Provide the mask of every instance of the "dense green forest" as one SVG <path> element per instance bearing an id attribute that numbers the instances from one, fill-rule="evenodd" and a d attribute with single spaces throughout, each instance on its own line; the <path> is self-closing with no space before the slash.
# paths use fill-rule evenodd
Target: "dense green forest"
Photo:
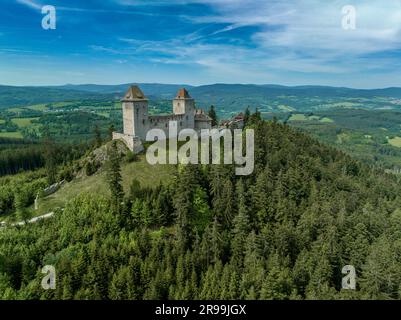
<path id="1" fill-rule="evenodd" d="M 311 134 L 322 142 L 336 147 L 346 152 L 356 158 L 376 167 L 380 167 L 391 170 L 397 173 L 401 173 L 401 128 L 400 124 L 401 112 L 396 110 L 373 110 L 342 108 L 332 108 L 334 109 L 316 112 L 298 113 L 272 113 L 264 114 L 266 119 L 271 119 L 275 118 L 282 122 L 305 131 Z"/>
<path id="2" fill-rule="evenodd" d="M 111 94 L 93 93 L 77 90 L 63 89 L 55 87 L 26 87 L 6 86 L 0 85 L 0 110 L 8 107 L 30 105 L 41 103 L 45 103 L 61 101 L 76 101 L 84 99 L 99 100 L 99 99 L 108 100 L 114 96 Z"/>
<path id="3" fill-rule="evenodd" d="M 39 142 L 17 139 L 8 139 L 0 138 L 0 218 L 17 212 L 17 218 L 21 220 L 32 214 L 28 209 L 34 202 L 36 196 L 42 194 L 45 188 L 54 183 L 64 180 L 69 181 L 73 179 L 76 168 L 72 165 L 79 159 L 96 145 L 96 141 L 94 140 L 87 143 L 75 144 L 57 143 L 50 138 L 46 138 Z"/>
<path id="4" fill-rule="evenodd" d="M 265 122 L 256 114 L 251 117 L 247 126 L 255 128 L 255 172 L 248 177 L 234 176 L 234 167 L 225 165 L 203 166 L 177 166 L 175 178 L 152 188 L 142 186 L 133 175 L 130 191 L 124 194 L 121 184 L 120 158 L 113 147 L 109 146 L 109 159 L 105 166 L 110 192 L 110 196 L 82 193 L 51 219 L 23 226 L 0 229 L 0 294 L 3 299 L 373 299 L 401 299 L 401 197 L 400 178 L 360 163 L 342 152 L 324 145 L 307 135 L 274 121 Z M 54 264 L 57 274 L 57 289 L 45 291 L 41 287 L 41 267 Z M 342 267 L 349 264 L 355 266 L 357 274 L 357 290 L 341 290 Z"/>

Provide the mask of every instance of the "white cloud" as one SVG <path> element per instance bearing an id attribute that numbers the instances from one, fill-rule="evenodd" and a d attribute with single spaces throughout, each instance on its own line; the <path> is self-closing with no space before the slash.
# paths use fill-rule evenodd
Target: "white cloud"
<path id="1" fill-rule="evenodd" d="M 152 62 L 166 64 L 190 64 L 200 66 L 216 78 L 235 79 L 244 79 L 261 83 L 283 78 L 282 74 L 307 75 L 316 79 L 334 79 L 341 76 L 348 81 L 346 85 L 355 85 L 362 74 L 371 71 L 372 76 L 376 73 L 382 75 L 400 65 L 399 59 L 384 54 L 401 48 L 401 0 L 376 1 L 372 0 L 360 0 L 356 1 L 346 0 L 290 0 L 284 1 L 270 0 L 156 0 L 151 2 L 139 0 L 112 0 L 124 6 L 164 6 L 192 4 L 196 3 L 210 6 L 212 10 L 207 14 L 190 12 L 187 16 L 178 16 L 200 27 L 198 30 L 187 35 L 161 41 L 129 39 L 119 39 L 125 42 L 123 53 L 129 56 L 143 55 Z M 357 16 L 356 30 L 343 30 L 341 23 L 343 18 L 342 6 L 355 3 Z M 239 39 L 234 36 L 230 39 L 231 32 L 246 26 L 255 26 L 257 31 L 250 35 L 250 42 L 230 45 L 230 40 Z M 221 42 L 216 41 L 216 37 L 223 37 Z M 363 81 L 368 82 L 366 76 Z"/>
<path id="2" fill-rule="evenodd" d="M 32 9 L 37 10 L 41 10 L 43 6 L 33 0 L 15 0 L 18 1 L 16 2 L 29 7 Z"/>

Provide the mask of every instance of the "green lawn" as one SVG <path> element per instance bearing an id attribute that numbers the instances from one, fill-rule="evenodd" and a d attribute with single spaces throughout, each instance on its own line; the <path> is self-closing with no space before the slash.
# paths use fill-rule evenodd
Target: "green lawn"
<path id="1" fill-rule="evenodd" d="M 278 105 L 278 109 L 284 111 L 290 111 L 290 112 L 295 110 L 295 109 L 289 106 L 285 105 Z"/>
<path id="2" fill-rule="evenodd" d="M 51 104 L 52 106 L 52 107 L 56 108 L 60 108 L 65 107 L 71 105 L 71 102 L 56 102 Z"/>
<path id="3" fill-rule="evenodd" d="M 290 117 L 289 121 L 305 121 L 309 119 L 303 114 L 294 114 Z"/>
<path id="4" fill-rule="evenodd" d="M 7 109 L 7 111 L 16 113 L 24 111 L 24 109 L 22 108 L 15 107 L 17 108 L 11 108 Z"/>
<path id="5" fill-rule="evenodd" d="M 338 102 L 325 104 L 323 106 L 327 108 L 334 108 L 338 107 L 351 108 L 360 107 L 364 105 L 360 103 L 358 103 L 346 101 L 342 102 Z"/>
<path id="6" fill-rule="evenodd" d="M 322 118 L 318 121 L 325 123 L 332 123 L 335 121 L 327 117 L 324 117 Z"/>
<path id="7" fill-rule="evenodd" d="M 21 133 L 22 132 L 0 132 L 0 137 L 5 138 L 23 138 L 23 137 Z"/>
<path id="8" fill-rule="evenodd" d="M 391 144 L 393 146 L 401 148 L 401 137 L 396 137 L 392 139 L 388 139 L 389 144 Z"/>
<path id="9" fill-rule="evenodd" d="M 71 182 L 66 184 L 57 192 L 39 201 L 39 208 L 35 213 L 35 215 L 41 215 L 52 211 L 58 207 L 64 207 L 67 201 L 84 192 L 89 192 L 95 194 L 109 195 L 109 192 L 105 176 L 105 172 L 100 172 L 92 176 L 77 178 Z M 133 179 L 137 179 L 144 186 L 156 186 L 161 182 L 171 179 L 175 170 L 174 165 L 157 165 L 153 166 L 147 163 L 144 155 L 141 155 L 139 160 L 135 162 L 122 165 L 123 188 L 127 193 Z"/>
<path id="10" fill-rule="evenodd" d="M 11 120 L 14 124 L 18 125 L 20 128 L 27 127 L 31 125 L 33 120 L 37 120 L 40 118 L 15 118 Z"/>
<path id="11" fill-rule="evenodd" d="M 5 120 L 1 119 L 0 120 L 0 124 L 4 124 L 5 122 Z"/>
<path id="12" fill-rule="evenodd" d="M 293 114 L 289 119 L 289 121 L 318 121 L 324 123 L 331 123 L 335 122 L 331 119 L 327 117 L 322 117 L 318 115 L 314 115 L 308 116 L 304 114 Z"/>
<path id="13" fill-rule="evenodd" d="M 28 106 L 27 108 L 31 110 L 38 111 L 43 111 L 47 110 L 46 104 L 40 104 L 36 105 Z"/>
<path id="14" fill-rule="evenodd" d="M 95 113 L 106 118 L 109 118 L 110 117 L 110 113 L 106 111 L 100 111 L 102 112 L 97 112 Z"/>
<path id="15" fill-rule="evenodd" d="M 344 133 L 341 133 L 337 135 L 337 139 L 336 143 L 341 144 L 347 141 L 349 141 L 350 138 L 348 134 Z"/>

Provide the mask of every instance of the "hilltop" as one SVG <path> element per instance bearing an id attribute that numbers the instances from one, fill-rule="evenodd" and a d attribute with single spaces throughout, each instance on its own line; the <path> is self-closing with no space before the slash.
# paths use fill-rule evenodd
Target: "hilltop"
<path id="1" fill-rule="evenodd" d="M 43 188 L 45 185 L 44 179 L 45 175 L 44 169 L 40 169 L 35 172 L 28 172 L 16 174 L 14 179 L 16 183 L 10 183 L 11 176 L 0 178 L 0 220 L 3 220 L 5 208 L 1 205 L 4 200 L 1 195 L 2 187 L 8 185 L 8 189 L 12 192 L 18 190 L 18 185 L 26 185 L 27 191 L 26 197 L 28 198 L 29 209 L 33 216 L 39 216 L 53 211 L 57 209 L 64 208 L 67 203 L 80 194 L 85 192 L 90 194 L 97 195 L 109 196 L 110 193 L 108 189 L 105 168 L 105 164 L 108 158 L 107 151 L 111 144 L 109 141 L 102 146 L 86 153 L 85 155 L 74 161 L 69 168 L 73 168 L 70 178 L 66 181 L 65 177 L 62 173 L 58 179 L 66 182 L 54 193 L 40 198 L 38 202 L 38 210 L 34 210 L 33 200 L 38 192 L 38 188 Z M 168 181 L 172 178 L 175 170 L 173 165 L 158 165 L 152 166 L 147 163 L 144 154 L 129 158 L 130 152 L 122 142 L 117 142 L 117 144 L 121 159 L 122 184 L 124 191 L 128 193 L 132 182 L 135 178 L 145 187 Z M 15 221 L 19 219 L 13 214 L 7 213 L 5 221 Z M 38 146 L 40 152 L 46 152 L 42 146 Z M 62 166 L 59 171 L 63 171 Z M 34 189 L 31 188 L 32 184 Z"/>
<path id="2" fill-rule="evenodd" d="M 83 176 L 70 183 L 72 194 L 64 209 L 45 221 L 3 230 L 0 234 L 0 286 L 4 289 L 1 297 L 11 299 L 351 299 L 399 299 L 401 286 L 400 249 L 401 205 L 400 180 L 395 176 L 369 167 L 330 147 L 321 144 L 309 136 L 277 122 L 265 122 L 255 117 L 249 125 L 255 129 L 255 171 L 251 176 L 235 177 L 232 166 L 181 166 L 160 186 L 160 179 L 167 167 L 152 169 L 141 160 L 123 166 L 124 181 L 131 181 L 128 192 L 126 187 L 123 202 L 115 202 L 107 192 L 102 191 L 101 172 L 90 177 Z M 40 282 L 43 276 L 40 272 L 42 265 L 54 265 L 57 271 L 57 290 L 41 291 Z M 354 265 L 357 275 L 357 290 L 341 290 L 342 268 L 346 265 Z M 14 181 L 12 176 L 2 180 L 3 185 L 9 185 Z M 28 183 L 34 183 L 32 175 Z"/>

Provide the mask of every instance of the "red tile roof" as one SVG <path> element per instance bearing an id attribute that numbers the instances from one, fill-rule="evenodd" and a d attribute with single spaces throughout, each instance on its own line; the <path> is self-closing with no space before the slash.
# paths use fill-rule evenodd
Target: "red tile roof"
<path id="1" fill-rule="evenodd" d="M 122 101 L 134 101 L 147 100 L 146 96 L 144 94 L 138 86 L 131 86 L 127 91 Z"/>
<path id="2" fill-rule="evenodd" d="M 175 98 L 181 98 L 181 99 L 183 98 L 188 99 L 192 99 L 188 92 L 185 88 L 183 88 L 179 90 L 177 94 L 177 97 Z"/>

